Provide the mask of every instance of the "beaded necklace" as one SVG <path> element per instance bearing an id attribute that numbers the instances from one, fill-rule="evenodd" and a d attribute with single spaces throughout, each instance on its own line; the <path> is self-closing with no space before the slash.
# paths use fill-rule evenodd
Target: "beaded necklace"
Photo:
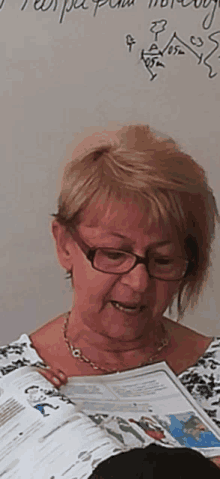
<path id="1" fill-rule="evenodd" d="M 70 310 L 69 312 L 65 314 L 66 318 L 64 324 L 62 328 L 64 339 L 67 345 L 68 349 L 73 357 L 81 361 L 91 365 L 91 367 L 95 370 L 99 370 L 103 371 L 106 373 L 120 372 L 117 370 L 113 370 L 104 368 L 100 366 L 93 362 L 85 356 L 83 354 L 80 348 L 77 348 L 72 345 L 67 337 L 67 329 L 68 327 L 70 314 Z M 139 363 L 137 367 L 141 367 L 148 364 L 151 364 L 161 351 L 163 349 L 168 345 L 170 341 L 170 337 L 167 332 L 162 322 L 161 325 L 164 335 L 167 336 L 168 334 L 168 338 L 166 337 L 161 341 L 157 349 L 156 353 L 155 353 L 146 361 Z"/>

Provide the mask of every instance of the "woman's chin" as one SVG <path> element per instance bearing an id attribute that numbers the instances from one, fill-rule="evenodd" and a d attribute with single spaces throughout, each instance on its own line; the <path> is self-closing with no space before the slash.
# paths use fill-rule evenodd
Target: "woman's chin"
<path id="1" fill-rule="evenodd" d="M 104 320 L 102 323 L 103 328 L 101 334 L 102 335 L 112 341 L 113 340 L 119 343 L 132 342 L 137 343 L 141 342 L 145 343 L 149 337 L 155 334 L 155 326 L 157 329 L 157 325 L 161 323 L 162 316 L 161 313 L 155 311 L 155 312 L 150 311 L 147 307 L 141 311 L 135 314 L 130 314 L 116 308 L 112 304 L 107 308 L 108 314 L 104 316 Z"/>
<path id="2" fill-rule="evenodd" d="M 102 322 L 102 331 L 99 331 L 101 335 L 116 343 L 131 342 L 136 342 L 145 337 L 146 322 L 141 319 L 139 315 L 135 316 L 127 315 L 118 310 L 116 315 L 114 311 L 114 316 L 112 317 L 105 318 L 104 322 Z"/>
<path id="3" fill-rule="evenodd" d="M 102 309 L 95 313 L 86 316 L 84 324 L 87 324 L 89 341 L 93 338 L 95 342 L 101 343 L 108 343 L 111 348 L 114 342 L 116 347 L 126 343 L 134 343 L 134 346 L 140 343 L 146 342 L 148 337 L 152 335 L 157 321 L 158 313 L 155 317 L 149 308 L 146 307 L 142 310 L 138 312 L 130 314 L 130 312 L 123 311 L 114 306 L 110 301 Z"/>

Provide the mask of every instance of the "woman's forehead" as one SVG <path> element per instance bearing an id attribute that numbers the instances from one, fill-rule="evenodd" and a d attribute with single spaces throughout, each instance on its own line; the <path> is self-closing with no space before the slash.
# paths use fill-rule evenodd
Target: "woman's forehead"
<path id="1" fill-rule="evenodd" d="M 128 198 L 126 198 L 121 201 L 114 200 L 112 201 L 99 202 L 91 205 L 84 211 L 80 225 L 81 231 L 85 231 L 88 236 L 94 237 L 107 234 L 121 233 L 128 237 L 134 237 L 136 232 L 146 235 L 151 235 L 162 238 L 166 238 L 170 237 L 170 228 L 164 228 L 160 221 L 155 219 L 152 211 L 149 205 L 140 205 Z"/>
<path id="2" fill-rule="evenodd" d="M 102 227 L 100 226 L 110 227 L 112 226 L 117 227 L 121 225 L 129 227 L 131 223 L 136 223 L 140 224 L 140 227 L 150 223 L 149 222 L 152 220 L 152 213 L 149 207 L 146 206 L 141 208 L 137 203 L 134 203 L 130 198 L 126 198 L 120 201 L 118 200 L 113 200 L 105 201 L 100 200 L 94 204 L 93 203 L 86 209 L 82 215 L 82 219 L 81 224 L 87 227 Z"/>

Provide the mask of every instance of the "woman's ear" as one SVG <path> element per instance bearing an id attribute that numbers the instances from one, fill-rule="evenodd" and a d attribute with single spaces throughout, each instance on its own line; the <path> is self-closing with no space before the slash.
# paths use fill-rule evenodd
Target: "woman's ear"
<path id="1" fill-rule="evenodd" d="M 68 233 L 65 227 L 55 220 L 54 220 L 52 224 L 52 232 L 56 245 L 56 250 L 59 262 L 61 266 L 67 270 L 73 269 L 72 268 L 72 255 L 74 246 L 72 237 L 71 237 L 70 233 Z"/>

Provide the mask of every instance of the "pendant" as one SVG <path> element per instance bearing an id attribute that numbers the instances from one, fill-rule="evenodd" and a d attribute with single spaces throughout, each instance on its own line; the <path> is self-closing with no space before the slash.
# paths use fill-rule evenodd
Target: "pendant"
<path id="1" fill-rule="evenodd" d="M 70 348 L 72 349 L 72 353 L 73 357 L 78 358 L 82 357 L 81 356 L 81 352 L 80 349 L 75 348 L 75 349 Z"/>

